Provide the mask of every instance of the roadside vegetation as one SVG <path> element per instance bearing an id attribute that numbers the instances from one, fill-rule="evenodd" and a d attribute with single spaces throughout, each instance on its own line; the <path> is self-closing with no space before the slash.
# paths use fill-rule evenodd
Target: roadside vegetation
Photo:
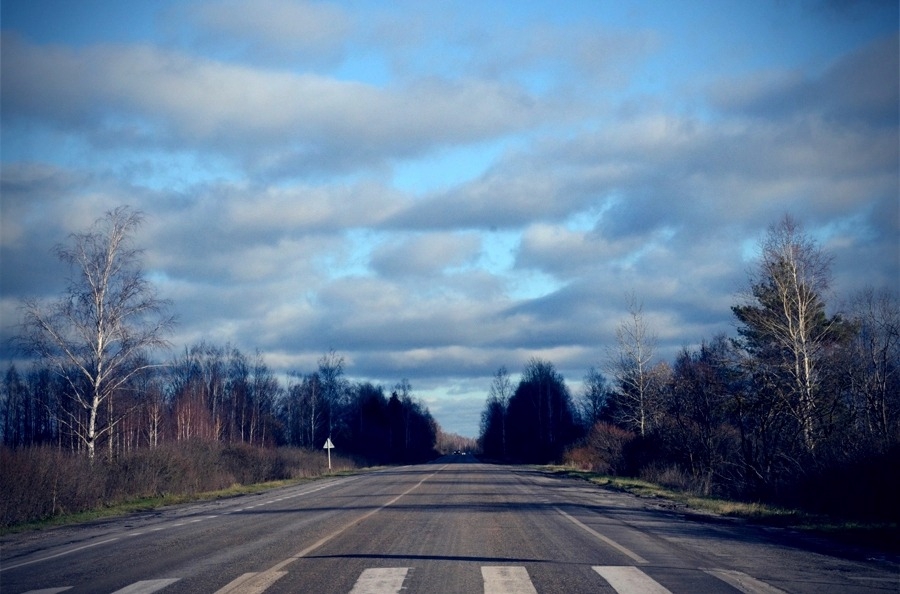
<path id="1" fill-rule="evenodd" d="M 757 502 L 740 501 L 700 495 L 677 487 L 670 487 L 638 478 L 616 476 L 581 470 L 569 466 L 549 465 L 540 469 L 553 475 L 578 478 L 607 489 L 628 493 L 644 499 L 651 500 L 660 508 L 669 509 L 688 515 L 733 518 L 761 525 L 787 528 L 853 545 L 872 547 L 900 555 L 900 526 L 896 521 L 852 520 L 840 515 L 818 514 L 801 509 L 780 507 Z"/>
<path id="2" fill-rule="evenodd" d="M 125 207 L 112 211 L 56 252 L 72 268 L 68 288 L 56 301 L 25 301 L 18 344 L 24 359 L 8 367 L 0 385 L 0 527 L 159 498 L 182 497 L 265 482 L 322 475 L 326 440 L 333 442 L 332 462 L 346 466 L 418 463 L 455 450 L 480 450 L 486 459 L 529 464 L 559 463 L 576 470 L 660 485 L 681 497 L 744 502 L 743 510 L 790 509 L 806 514 L 895 528 L 900 517 L 900 300 L 894 288 L 867 288 L 831 303 L 829 256 L 788 216 L 771 226 L 760 245 L 760 257 L 732 311 L 738 335 L 713 337 L 683 348 L 671 362 L 658 357 L 656 333 L 636 294 L 628 295 L 628 315 L 619 324 L 597 368 L 587 370 L 581 391 L 574 395 L 552 362 L 533 357 L 515 385 L 506 367 L 499 368 L 490 386 L 477 443 L 443 432 L 406 378 L 389 387 L 347 380 L 342 356 L 331 349 L 312 368 L 276 377 L 259 352 L 249 355 L 232 346 L 201 341 L 165 358 L 174 321 L 141 269 L 141 251 L 131 244 L 141 215 Z"/>
<path id="3" fill-rule="evenodd" d="M 92 464 L 88 457 L 49 446 L 16 449 L 0 447 L 0 466 L 4 470 L 0 488 L 0 529 L 65 520 L 80 520 L 132 511 L 136 511 L 203 498 L 226 497 L 360 468 L 359 461 L 332 453 L 330 470 L 325 452 L 286 447 L 278 448 L 262 448 L 244 444 L 227 444 L 210 441 L 195 440 L 161 445 L 156 448 L 139 448 L 102 463 Z"/>
<path id="4" fill-rule="evenodd" d="M 893 538 L 898 539 L 900 488 L 900 300 L 895 288 L 865 288 L 838 301 L 830 292 L 830 257 L 788 215 L 769 228 L 760 244 L 760 258 L 732 309 L 737 335 L 720 335 L 683 348 L 671 362 L 658 357 L 656 333 L 637 296 L 628 296 L 629 315 L 618 324 L 613 347 L 599 354 L 600 365 L 587 371 L 580 393 L 571 394 L 564 379 L 547 360 L 532 359 L 515 386 L 504 367 L 495 375 L 482 417 L 480 444 L 487 458 L 536 464 L 560 463 L 577 470 L 605 475 L 604 480 L 639 490 L 637 480 L 665 487 L 674 499 L 695 497 L 706 506 L 717 499 L 742 503 L 729 505 L 752 516 L 761 510 L 790 509 L 792 518 L 820 517 L 893 528 Z"/>

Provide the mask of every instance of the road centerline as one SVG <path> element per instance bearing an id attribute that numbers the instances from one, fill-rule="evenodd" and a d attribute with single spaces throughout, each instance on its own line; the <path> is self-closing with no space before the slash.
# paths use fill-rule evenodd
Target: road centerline
<path id="1" fill-rule="evenodd" d="M 251 576 L 243 576 L 220 589 L 214 594 L 246 594 L 263 591 L 258 588 L 264 584 L 270 584 L 284 573 L 284 568 L 294 562 L 305 557 L 315 550 L 384 509 L 394 504 L 402 498 L 418 488 L 428 480 L 443 470 L 449 465 L 445 465 L 423 478 L 417 483 L 384 504 L 362 515 L 347 523 L 338 529 L 324 536 L 304 549 L 274 565 L 266 570 Z"/>

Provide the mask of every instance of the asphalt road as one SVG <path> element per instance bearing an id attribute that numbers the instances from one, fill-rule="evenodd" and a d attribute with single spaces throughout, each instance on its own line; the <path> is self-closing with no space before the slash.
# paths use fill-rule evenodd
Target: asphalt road
<path id="1" fill-rule="evenodd" d="M 433 463 L 316 481 L 263 494 L 170 508 L 113 520 L 0 538 L 0 593 L 207 593 L 349 593 L 359 594 L 416 593 L 536 593 L 613 592 L 627 593 L 682 592 L 816 593 L 900 592 L 900 573 L 894 559 L 852 555 L 782 531 L 692 517 L 633 496 L 602 490 L 579 480 L 556 478 L 526 468 L 486 465 L 460 455 Z"/>

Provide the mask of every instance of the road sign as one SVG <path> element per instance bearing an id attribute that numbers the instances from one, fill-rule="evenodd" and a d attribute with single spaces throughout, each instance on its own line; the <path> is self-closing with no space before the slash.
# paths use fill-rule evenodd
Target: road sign
<path id="1" fill-rule="evenodd" d="M 330 454 L 331 450 L 335 447 L 333 443 L 329 437 L 328 437 L 322 449 L 326 449 L 328 454 L 328 468 L 330 471 L 332 467 L 331 464 L 331 458 Z"/>

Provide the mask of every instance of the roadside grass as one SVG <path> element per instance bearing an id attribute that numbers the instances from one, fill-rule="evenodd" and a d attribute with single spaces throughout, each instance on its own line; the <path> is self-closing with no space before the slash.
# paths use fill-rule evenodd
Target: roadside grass
<path id="1" fill-rule="evenodd" d="M 137 513 L 151 511 L 168 506 L 207 501 L 212 501 L 247 495 L 256 494 L 276 489 L 315 481 L 326 478 L 346 476 L 376 470 L 381 467 L 370 467 L 341 470 L 316 476 L 291 479 L 268 481 L 249 485 L 235 484 L 223 489 L 196 493 L 168 494 L 151 497 L 136 498 L 102 506 L 90 510 L 53 516 L 49 518 L 27 522 L 5 527 L 0 526 L 0 536 L 90 522 Z"/>
<path id="2" fill-rule="evenodd" d="M 660 500 L 661 507 L 682 508 L 693 514 L 740 519 L 755 524 L 786 528 L 859 546 L 872 546 L 895 553 L 900 552 L 900 528 L 896 522 L 863 522 L 816 514 L 796 509 L 788 509 L 757 502 L 745 502 L 702 496 L 669 488 L 641 479 L 605 475 L 564 466 L 540 466 L 540 470 L 554 475 L 579 478 L 604 488 L 632 494 L 641 498 Z"/>

